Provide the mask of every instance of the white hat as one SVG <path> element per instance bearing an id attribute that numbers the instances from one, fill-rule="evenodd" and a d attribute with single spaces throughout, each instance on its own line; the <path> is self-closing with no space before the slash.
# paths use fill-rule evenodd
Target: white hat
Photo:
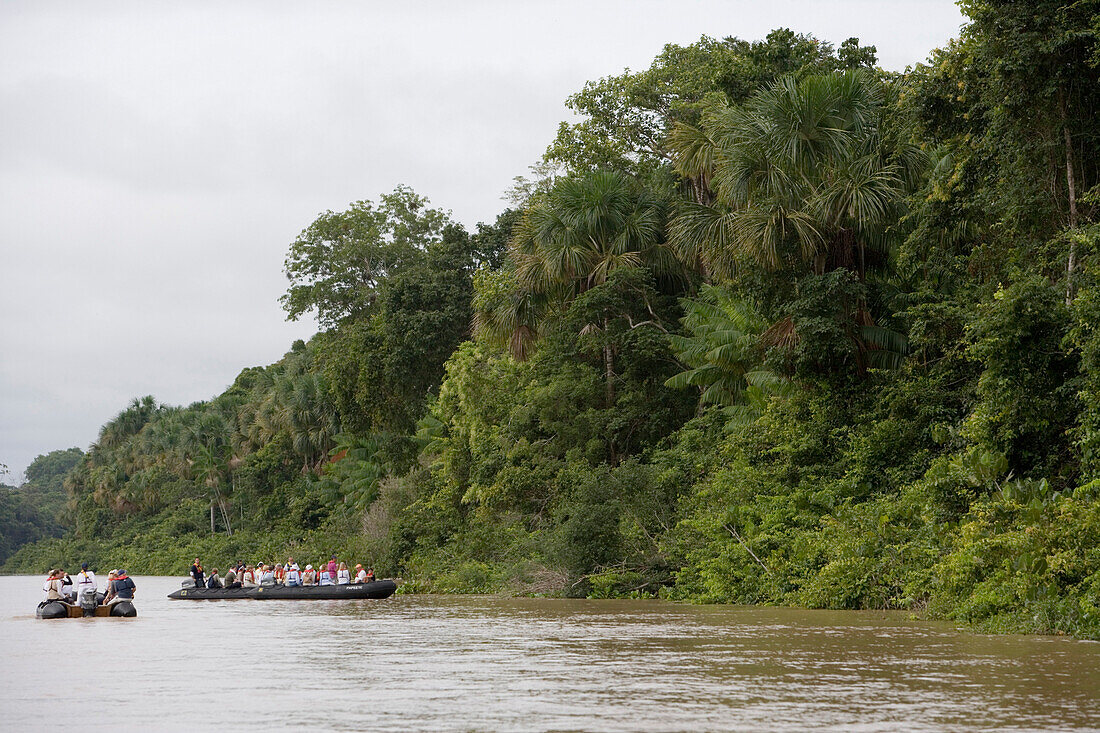
<path id="1" fill-rule="evenodd" d="M 307 564 L 306 567 L 307 570 L 312 570 L 313 568 L 314 567 L 310 564 Z"/>

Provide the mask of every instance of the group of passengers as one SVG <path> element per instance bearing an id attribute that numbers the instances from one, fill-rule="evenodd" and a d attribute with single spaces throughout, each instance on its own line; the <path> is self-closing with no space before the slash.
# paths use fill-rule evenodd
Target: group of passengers
<path id="1" fill-rule="evenodd" d="M 246 588 L 281 585 L 288 587 L 339 585 L 371 582 L 375 580 L 373 568 L 364 568 L 362 564 L 356 564 L 354 578 L 346 562 L 338 562 L 336 556 L 332 555 L 327 563 L 319 563 L 316 569 L 308 563 L 303 571 L 291 556 L 286 563 L 269 564 L 265 563 L 247 564 L 241 561 L 231 564 L 223 577 L 215 566 L 207 576 L 200 560 L 197 556 L 189 571 L 197 588 Z"/>
<path id="2" fill-rule="evenodd" d="M 51 570 L 43 587 L 45 595 L 44 602 L 59 601 L 79 603 L 83 594 L 97 598 L 101 603 L 106 604 L 118 600 L 132 600 L 137 586 L 124 569 L 112 569 L 109 573 L 102 599 L 99 599 L 98 583 L 94 572 L 90 570 L 87 562 L 82 562 L 80 571 L 75 580 L 66 572 L 59 568 Z"/>

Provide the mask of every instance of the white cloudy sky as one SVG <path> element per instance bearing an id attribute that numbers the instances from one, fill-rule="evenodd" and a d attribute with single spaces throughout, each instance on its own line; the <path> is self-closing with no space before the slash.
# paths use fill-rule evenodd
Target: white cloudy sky
<path id="1" fill-rule="evenodd" d="M 902 70 L 956 35 L 964 20 L 951 0 L 771 0 L 464 2 L 12 2 L 0 3 L 0 460 L 17 476 L 36 455 L 71 446 L 87 447 L 103 424 L 135 396 L 149 394 L 174 405 L 210 398 L 225 388 L 243 367 L 272 363 L 298 338 L 310 337 L 314 323 L 287 323 L 276 299 L 287 286 L 281 270 L 287 246 L 319 213 L 408 184 L 469 226 L 495 218 L 511 180 L 539 158 L 566 112 L 562 101 L 587 80 L 647 66 L 666 42 L 689 44 L 703 35 L 759 39 L 775 27 L 789 27 L 838 44 L 851 35 L 878 47 L 882 66 Z"/>

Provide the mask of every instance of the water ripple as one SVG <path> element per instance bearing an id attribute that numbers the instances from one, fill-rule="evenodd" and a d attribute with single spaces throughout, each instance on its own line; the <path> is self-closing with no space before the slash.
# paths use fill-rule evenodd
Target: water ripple
<path id="1" fill-rule="evenodd" d="M 384 601 L 279 602 L 170 602 L 162 597 L 176 585 L 173 579 L 139 578 L 139 619 L 34 621 L 36 579 L 0 578 L 0 622 L 7 652 L 0 679 L 5 689 L 4 727 L 19 730 L 42 728 L 57 706 L 73 699 L 89 700 L 96 714 L 79 725 L 88 730 L 228 730 L 521 731 L 843 730 L 847 731 L 1100 730 L 1100 645 L 1053 638 L 984 636 L 961 633 L 948 626 L 914 621 L 902 614 L 806 611 L 773 608 L 697 607 L 645 601 L 579 601 L 477 597 L 398 596 Z"/>

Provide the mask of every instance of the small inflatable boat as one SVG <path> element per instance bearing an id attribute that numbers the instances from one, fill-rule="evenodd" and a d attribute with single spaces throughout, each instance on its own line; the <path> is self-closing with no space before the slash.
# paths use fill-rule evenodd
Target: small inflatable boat
<path id="1" fill-rule="evenodd" d="M 191 579 L 187 579 L 181 588 L 168 595 L 169 599 L 198 600 L 226 600 L 241 599 L 264 600 L 330 600 L 353 599 L 383 599 L 392 595 L 398 586 L 391 580 L 377 580 L 372 582 L 334 585 L 292 586 L 281 585 L 232 588 L 197 588 Z"/>
<path id="2" fill-rule="evenodd" d="M 137 611 L 131 600 L 122 599 L 106 604 L 99 603 L 93 607 L 85 608 L 80 605 L 58 600 L 40 602 L 36 612 L 36 617 L 40 619 L 111 617 L 132 618 L 137 616 Z"/>

